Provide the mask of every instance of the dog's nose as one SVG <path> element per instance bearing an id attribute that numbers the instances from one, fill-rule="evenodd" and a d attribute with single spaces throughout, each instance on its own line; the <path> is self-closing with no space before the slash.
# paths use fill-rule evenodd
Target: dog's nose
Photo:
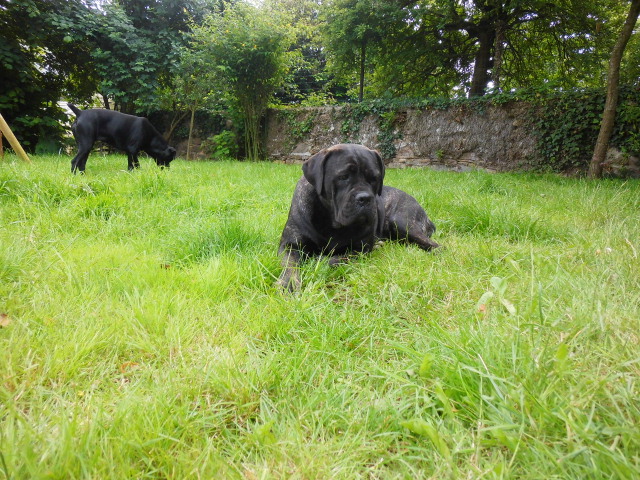
<path id="1" fill-rule="evenodd" d="M 373 197 L 374 196 L 370 193 L 366 192 L 360 192 L 355 195 L 355 200 L 357 204 L 362 206 L 366 205 L 370 203 Z"/>

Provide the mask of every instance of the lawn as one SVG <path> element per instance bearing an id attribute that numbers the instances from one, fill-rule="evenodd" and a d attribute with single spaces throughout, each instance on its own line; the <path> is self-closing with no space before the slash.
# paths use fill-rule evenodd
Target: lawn
<path id="1" fill-rule="evenodd" d="M 280 270 L 276 249 L 300 166 L 268 163 L 175 161 L 169 171 L 160 171 L 147 159 L 138 172 L 126 173 L 126 157 L 93 155 L 84 176 L 70 174 L 70 157 L 37 157 L 28 165 L 8 155 L 0 164 L 0 478 L 23 479 L 204 479 L 511 478 L 638 478 L 640 474 L 640 259 L 640 181 L 590 181 L 547 175 L 440 172 L 424 169 L 387 171 L 386 183 L 407 190 L 423 205 L 438 228 L 434 239 L 445 247 L 434 254 L 392 243 L 334 269 L 322 260 L 304 264 L 302 291 L 291 296 L 274 287 Z"/>

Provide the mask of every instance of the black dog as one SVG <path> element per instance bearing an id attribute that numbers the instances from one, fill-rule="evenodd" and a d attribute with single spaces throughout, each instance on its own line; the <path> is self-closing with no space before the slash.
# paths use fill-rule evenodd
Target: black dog
<path id="1" fill-rule="evenodd" d="M 69 108 L 75 113 L 76 119 L 72 125 L 72 130 L 78 146 L 78 151 L 71 164 L 71 169 L 74 174 L 78 170 L 84 172 L 88 156 L 96 140 L 105 142 L 118 149 L 126 152 L 128 156 L 128 169 L 132 170 L 139 167 L 138 154 L 141 150 L 150 155 L 160 167 L 169 167 L 170 162 L 175 158 L 176 150 L 168 144 L 147 118 L 124 114 L 119 112 L 105 109 L 98 109 L 80 110 L 75 105 L 68 103 Z"/>
<path id="2" fill-rule="evenodd" d="M 302 166 L 303 174 L 295 189 L 288 218 L 282 234 L 279 251 L 284 269 L 278 281 L 279 285 L 293 291 L 301 287 L 298 268 L 302 255 L 330 255 L 330 264 L 339 263 L 347 252 L 370 252 L 376 241 L 381 239 L 402 240 L 416 244 L 424 250 L 431 250 L 440 246 L 430 238 L 435 231 L 435 226 L 415 199 L 403 191 L 383 185 L 385 167 L 379 153 L 361 145 L 349 144 L 339 144 L 323 150 L 308 159 Z"/>

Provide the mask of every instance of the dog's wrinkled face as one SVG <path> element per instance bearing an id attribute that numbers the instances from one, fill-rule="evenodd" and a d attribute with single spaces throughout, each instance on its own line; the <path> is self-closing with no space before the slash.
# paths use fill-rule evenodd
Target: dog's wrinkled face
<path id="1" fill-rule="evenodd" d="M 378 152 L 360 145 L 342 144 L 321 151 L 305 162 L 303 169 L 304 176 L 315 189 L 323 203 L 331 213 L 332 228 L 340 228 L 361 225 L 367 225 L 376 224 L 378 212 L 377 199 L 382 191 L 384 172 L 384 164 Z"/>

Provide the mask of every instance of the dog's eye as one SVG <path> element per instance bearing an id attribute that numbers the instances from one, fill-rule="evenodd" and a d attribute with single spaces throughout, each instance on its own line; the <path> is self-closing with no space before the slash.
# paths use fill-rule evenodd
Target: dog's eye
<path id="1" fill-rule="evenodd" d="M 348 173 L 347 173 L 337 176 L 337 180 L 340 181 L 344 181 L 349 179 L 350 178 L 350 174 Z"/>
<path id="2" fill-rule="evenodd" d="M 377 175 L 369 174 L 371 175 L 366 175 L 366 177 L 365 177 L 368 182 L 372 184 L 376 183 L 379 181 L 379 177 Z"/>

